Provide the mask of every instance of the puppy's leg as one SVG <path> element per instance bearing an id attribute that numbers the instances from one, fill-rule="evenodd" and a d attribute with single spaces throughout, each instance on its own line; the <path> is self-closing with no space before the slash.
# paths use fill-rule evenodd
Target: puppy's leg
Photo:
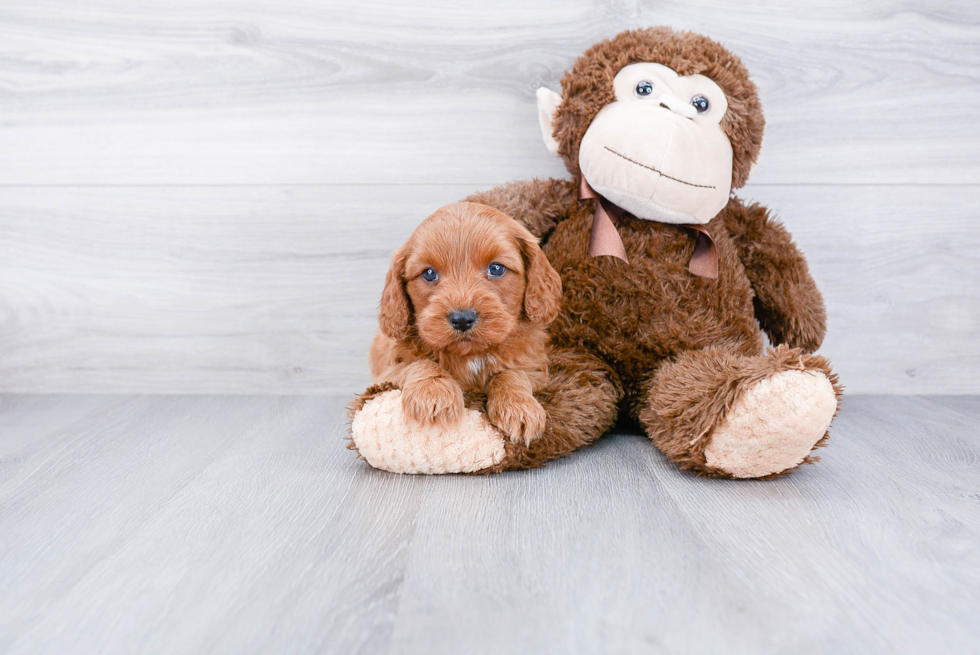
<path id="1" fill-rule="evenodd" d="M 421 423 L 436 423 L 444 426 L 458 423 L 464 411 L 464 398 L 462 389 L 457 381 L 448 375 L 437 363 L 427 360 L 419 360 L 407 364 L 397 377 L 402 379 L 393 382 L 401 382 L 403 386 L 402 402 L 405 413 L 412 419 Z"/>
<path id="2" fill-rule="evenodd" d="M 514 370 L 506 370 L 494 375 L 487 388 L 487 415 L 492 424 L 498 428 L 513 441 L 528 445 L 543 434 L 546 422 L 546 414 L 540 403 L 534 398 L 532 385 L 529 377 L 524 371 Z"/>

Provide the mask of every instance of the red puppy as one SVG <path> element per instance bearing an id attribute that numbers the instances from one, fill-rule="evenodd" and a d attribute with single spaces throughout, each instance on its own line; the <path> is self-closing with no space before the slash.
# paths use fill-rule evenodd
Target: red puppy
<path id="1" fill-rule="evenodd" d="M 558 314 L 562 282 L 531 234 L 522 225 L 493 207 L 472 203 L 446 205 L 422 222 L 405 244 L 394 253 L 381 300 L 379 321 L 381 329 L 370 351 L 371 370 L 376 383 L 390 382 L 401 388 L 404 412 L 414 420 L 448 425 L 460 419 L 464 410 L 463 387 L 487 392 L 487 418 L 512 440 L 528 443 L 542 435 L 547 415 L 533 395 L 547 380 L 547 327 Z"/>

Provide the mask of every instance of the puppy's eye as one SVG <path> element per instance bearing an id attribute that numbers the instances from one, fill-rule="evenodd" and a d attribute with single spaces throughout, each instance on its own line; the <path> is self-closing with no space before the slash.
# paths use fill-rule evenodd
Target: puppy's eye
<path id="1" fill-rule="evenodd" d="M 438 278 L 438 274 L 435 269 L 430 267 L 426 269 L 422 272 L 421 276 L 425 281 L 430 282 L 435 282 Z"/>
<path id="2" fill-rule="evenodd" d="M 649 81 L 644 80 L 638 83 L 636 87 L 634 92 L 637 97 L 648 97 L 653 93 L 654 89 L 654 85 Z"/>
<path id="3" fill-rule="evenodd" d="M 487 271 L 487 276 L 490 278 L 500 278 L 506 273 L 507 269 L 501 264 L 494 262 L 489 265 Z"/>
<path id="4" fill-rule="evenodd" d="M 706 112 L 709 108 L 710 104 L 708 100 L 704 95 L 698 95 L 691 99 L 691 105 L 695 107 L 695 108 L 699 114 Z"/>

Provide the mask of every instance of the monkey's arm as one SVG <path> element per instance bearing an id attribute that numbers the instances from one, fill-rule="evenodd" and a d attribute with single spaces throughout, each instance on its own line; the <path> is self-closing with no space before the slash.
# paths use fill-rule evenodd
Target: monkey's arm
<path id="1" fill-rule="evenodd" d="M 508 183 L 489 190 L 471 195 L 465 200 L 491 206 L 511 216 L 524 225 L 531 233 L 540 238 L 550 233 L 557 223 L 568 217 L 571 208 L 577 201 L 576 187 L 572 181 L 555 179 L 533 179 Z"/>
<path id="2" fill-rule="evenodd" d="M 774 344 L 787 344 L 809 353 L 818 349 L 824 337 L 826 328 L 826 312 L 822 297 L 809 272 L 807 262 L 782 224 L 771 216 L 766 208 L 758 204 L 746 205 L 733 198 L 725 213 L 725 225 L 735 241 L 738 251 L 756 295 L 754 302 L 756 318 Z"/>

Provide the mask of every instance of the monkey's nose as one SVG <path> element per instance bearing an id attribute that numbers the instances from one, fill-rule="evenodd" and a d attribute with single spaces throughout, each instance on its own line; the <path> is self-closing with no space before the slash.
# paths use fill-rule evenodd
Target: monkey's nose
<path id="1" fill-rule="evenodd" d="M 448 320 L 455 330 L 461 332 L 465 332 L 471 328 L 476 322 L 478 318 L 477 311 L 470 309 L 465 310 L 455 310 L 449 313 Z"/>
<path id="2" fill-rule="evenodd" d="M 685 103 L 675 96 L 668 93 L 662 93 L 659 99 L 659 106 L 686 118 L 694 118 L 697 114 L 697 110 L 689 103 Z"/>

